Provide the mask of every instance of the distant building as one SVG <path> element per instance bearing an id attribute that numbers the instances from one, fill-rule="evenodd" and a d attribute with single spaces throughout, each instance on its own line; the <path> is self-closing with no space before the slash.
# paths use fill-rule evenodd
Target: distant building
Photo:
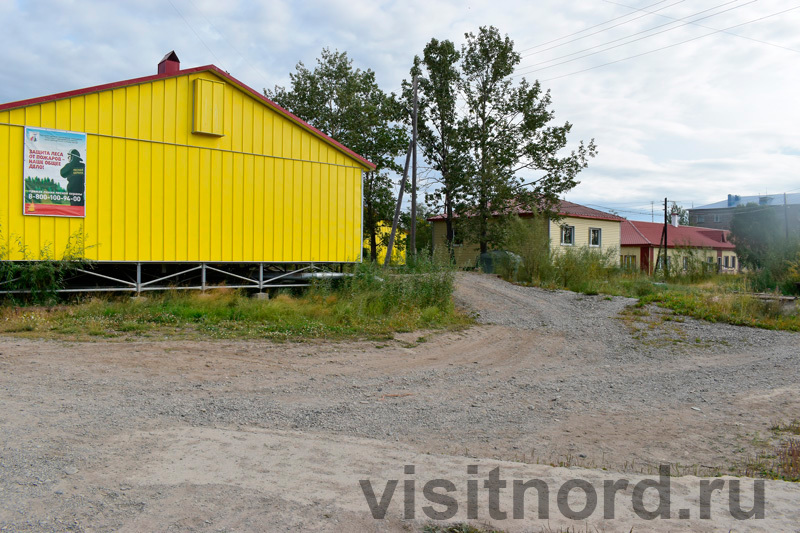
<path id="1" fill-rule="evenodd" d="M 670 268 L 676 270 L 688 270 L 690 261 L 699 261 L 713 265 L 721 272 L 735 273 L 740 267 L 734 246 L 729 240 L 729 231 L 711 228 L 684 226 L 677 225 L 677 217 L 673 217 L 673 224 L 668 226 L 667 239 L 667 255 Z M 638 269 L 651 274 L 656 269 L 659 247 L 661 243 L 664 224 L 629 220 L 625 220 L 621 226 L 621 237 L 620 258 L 622 266 L 631 269 Z"/>
<path id="2" fill-rule="evenodd" d="M 728 195 L 728 199 L 722 201 L 689 209 L 690 225 L 729 230 L 735 209 L 740 206 L 744 206 L 751 203 L 775 209 L 781 229 L 786 229 L 787 220 L 789 232 L 797 235 L 800 231 L 800 193 L 786 194 L 786 205 L 784 209 L 784 193 L 772 195 L 750 196 Z"/>

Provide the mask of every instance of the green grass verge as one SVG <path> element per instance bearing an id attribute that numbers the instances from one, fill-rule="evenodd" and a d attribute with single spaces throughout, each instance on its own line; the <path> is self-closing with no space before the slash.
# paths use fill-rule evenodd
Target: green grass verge
<path id="1" fill-rule="evenodd" d="M 268 300 L 253 299 L 243 292 L 221 289 L 204 293 L 176 291 L 148 295 L 144 298 L 133 300 L 127 296 L 108 296 L 52 307 L 33 306 L 19 307 L 7 305 L 0 309 L 0 332 L 39 337 L 63 337 L 82 340 L 107 337 L 174 337 L 222 339 L 245 338 L 262 338 L 279 340 L 326 339 L 345 339 L 390 336 L 395 333 L 426 329 L 444 329 L 465 327 L 473 321 L 469 316 L 456 310 L 452 302 L 453 272 L 449 269 L 429 264 L 386 271 L 371 265 L 360 266 L 348 279 L 318 283 L 304 291 L 296 293 L 283 292 Z"/>
<path id="2" fill-rule="evenodd" d="M 668 290 L 643 296 L 639 300 L 639 306 L 652 303 L 671 310 L 678 314 L 708 321 L 777 330 L 800 331 L 800 316 L 797 312 L 789 313 L 782 311 L 780 302 L 772 300 L 762 300 L 747 294 L 723 293 L 705 292 L 707 291 Z"/>

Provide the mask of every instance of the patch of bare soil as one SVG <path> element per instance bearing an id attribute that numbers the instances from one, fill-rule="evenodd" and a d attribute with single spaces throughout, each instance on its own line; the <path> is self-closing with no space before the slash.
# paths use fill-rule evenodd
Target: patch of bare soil
<path id="1" fill-rule="evenodd" d="M 0 339 L 0 531 L 399 531 L 420 529 L 425 522 L 423 485 L 439 477 L 454 482 L 459 506 L 453 520 L 467 519 L 466 481 L 480 478 L 479 520 L 512 531 L 537 531 L 574 524 L 557 508 L 556 493 L 563 482 L 577 477 L 596 485 L 600 500 L 596 511 L 578 523 L 603 530 L 795 530 L 800 522 L 800 486 L 772 480 L 766 483 L 765 520 L 739 521 L 729 515 L 727 489 L 713 493 L 711 519 L 700 519 L 699 478 L 684 475 L 722 473 L 770 444 L 772 424 L 797 418 L 800 411 L 800 373 L 797 362 L 800 335 L 675 319 L 655 309 L 632 315 L 628 300 L 512 286 L 493 276 L 460 275 L 456 301 L 478 314 L 483 324 L 459 333 L 406 333 L 389 342 L 277 343 L 251 341 L 62 343 L 8 337 Z M 672 520 L 645 521 L 631 507 L 632 488 L 619 493 L 615 519 L 603 518 L 603 480 L 656 478 L 659 464 L 671 464 Z M 512 518 L 511 479 L 543 479 L 551 489 L 550 519 L 540 521 L 532 510 L 522 519 Z M 506 520 L 492 520 L 482 480 L 497 466 L 508 481 L 500 507 L 509 512 Z M 400 480 L 383 521 L 372 517 L 359 481 L 369 479 L 379 500 L 388 480 Z M 417 479 L 413 519 L 404 520 L 405 481 Z M 743 481 L 742 508 L 751 508 L 752 481 Z M 575 509 L 583 507 L 579 491 L 569 493 Z M 651 509 L 658 506 L 651 489 L 645 501 Z M 678 519 L 679 509 L 689 509 L 690 519 Z M 468 474 L 468 465 L 479 465 L 478 475 Z M 404 473 L 404 465 L 415 465 L 415 474 Z"/>

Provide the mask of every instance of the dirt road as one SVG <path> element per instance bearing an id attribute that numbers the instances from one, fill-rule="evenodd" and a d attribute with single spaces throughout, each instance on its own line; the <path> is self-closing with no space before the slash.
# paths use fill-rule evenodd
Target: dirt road
<path id="1" fill-rule="evenodd" d="M 799 417 L 800 409 L 799 335 L 678 320 L 654 310 L 641 317 L 626 310 L 631 301 L 512 286 L 490 276 L 464 274 L 458 280 L 457 301 L 477 313 L 482 324 L 463 332 L 404 334 L 389 342 L 326 343 L 206 342 L 118 342 L 72 343 L 0 338 L 0 531 L 404 531 L 425 524 L 423 485 L 427 479 L 447 478 L 462 492 L 469 479 L 482 479 L 496 466 L 510 479 L 544 479 L 555 493 L 564 481 L 577 477 L 595 482 L 624 477 L 634 483 L 666 462 L 679 474 L 723 471 L 765 447 L 773 423 Z M 691 509 L 691 519 L 644 521 L 620 503 L 615 520 L 604 520 L 601 509 L 582 522 L 608 530 L 714 530 L 799 530 L 800 488 L 796 483 L 767 482 L 765 520 L 740 522 L 718 511 L 727 506 L 727 492 L 715 493 L 713 521 L 699 519 L 697 477 L 676 477 L 672 479 L 673 511 Z M 372 480 L 378 500 L 388 479 L 401 480 L 384 520 L 373 520 L 358 481 L 363 479 Z M 513 531 L 570 525 L 552 496 L 550 521 L 538 521 L 532 512 L 523 520 L 495 520 L 494 525 Z M 404 480 L 418 479 L 415 521 L 403 521 Z M 484 494 L 481 490 L 479 518 L 490 521 Z M 479 466 L 479 476 L 467 474 L 467 465 Z M 404 474 L 403 465 L 416 465 L 416 474 Z M 574 466 L 569 469 L 541 465 L 561 462 Z M 453 518 L 465 519 L 465 504 Z"/>

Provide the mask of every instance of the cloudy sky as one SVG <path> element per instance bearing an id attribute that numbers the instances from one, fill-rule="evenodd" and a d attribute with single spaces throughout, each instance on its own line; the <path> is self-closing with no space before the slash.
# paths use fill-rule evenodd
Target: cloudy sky
<path id="1" fill-rule="evenodd" d="M 75 0 L 0 0 L 0 19 L 6 22 L 0 37 L 0 103 L 151 74 L 164 54 L 175 49 L 185 68 L 213 63 L 256 89 L 286 84 L 298 60 L 312 66 L 323 46 L 347 52 L 357 67 L 373 69 L 383 89 L 396 92 L 414 57 L 432 37 L 462 43 L 464 33 L 492 24 L 511 37 L 524 58 L 517 72 L 551 90 L 558 120 L 574 123 L 572 140 L 595 138 L 600 153 L 580 176 L 581 184 L 566 196 L 571 201 L 615 209 L 628 217 L 649 219 L 650 205 L 669 197 L 688 207 L 725 199 L 728 193 L 743 195 L 800 191 L 800 0 L 617 0 L 481 2 L 346 0 L 306 1 L 169 0 L 103 1 Z"/>

